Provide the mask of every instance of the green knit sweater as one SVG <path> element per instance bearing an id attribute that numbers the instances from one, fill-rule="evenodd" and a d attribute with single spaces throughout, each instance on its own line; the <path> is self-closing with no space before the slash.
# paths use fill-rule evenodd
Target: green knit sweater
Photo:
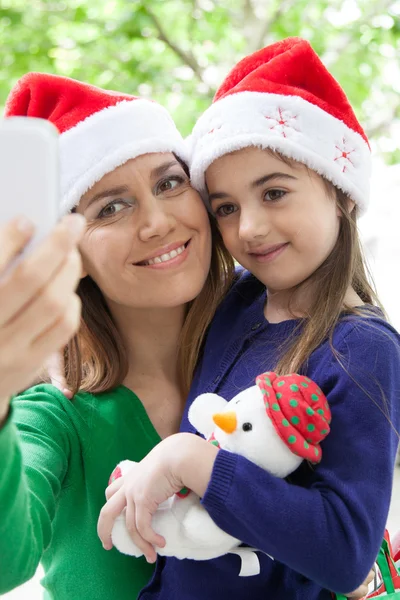
<path id="1" fill-rule="evenodd" d="M 112 392 L 99 394 L 79 393 L 71 402 L 51 385 L 41 385 L 30 389 L 13 400 L 10 418 L 0 430 L 0 594 L 7 592 L 32 577 L 40 561 L 46 571 L 42 583 L 45 589 L 45 598 L 55 600 L 86 600 L 135 599 L 152 574 L 153 566 L 147 564 L 144 558 L 137 559 L 120 554 L 114 549 L 105 552 L 96 533 L 98 514 L 105 501 L 105 490 L 111 472 L 121 459 L 141 460 L 160 440 L 137 396 L 123 385 Z"/>

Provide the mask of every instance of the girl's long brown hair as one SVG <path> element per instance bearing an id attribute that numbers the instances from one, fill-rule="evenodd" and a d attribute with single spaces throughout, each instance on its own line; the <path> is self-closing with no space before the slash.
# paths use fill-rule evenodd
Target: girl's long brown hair
<path id="1" fill-rule="evenodd" d="M 127 355 L 121 336 L 109 310 L 102 293 L 94 281 L 88 276 L 81 280 L 77 291 L 82 303 L 82 313 L 80 329 L 64 350 L 65 372 L 68 387 L 75 394 L 79 390 L 95 393 L 109 391 L 122 383 L 128 371 Z M 233 259 L 224 246 L 219 232 L 211 220 L 212 237 L 213 241 L 210 271 L 204 286 L 198 297 L 188 304 L 186 316 L 180 338 L 178 353 L 178 372 L 182 392 L 186 395 L 189 389 L 207 329 L 214 315 L 216 308 L 231 284 L 234 268 Z"/>
<path id="2" fill-rule="evenodd" d="M 293 295 L 302 285 L 310 285 L 312 290 L 312 303 L 305 318 L 300 321 L 301 335 L 296 335 L 297 329 L 282 347 L 282 353 L 275 370 L 280 374 L 300 372 L 306 367 L 309 357 L 316 348 L 328 338 L 336 356 L 340 360 L 338 353 L 334 350 L 332 340 L 335 327 L 342 315 L 356 315 L 368 317 L 370 313 L 367 307 L 360 308 L 347 305 L 345 301 L 346 293 L 351 286 L 365 304 L 383 308 L 375 291 L 362 249 L 357 227 L 357 206 L 353 206 L 348 196 L 323 178 L 326 191 L 336 202 L 341 212 L 339 235 L 333 250 L 321 266 L 308 279 L 293 290 Z M 290 163 L 289 159 L 279 156 L 284 161 Z"/>

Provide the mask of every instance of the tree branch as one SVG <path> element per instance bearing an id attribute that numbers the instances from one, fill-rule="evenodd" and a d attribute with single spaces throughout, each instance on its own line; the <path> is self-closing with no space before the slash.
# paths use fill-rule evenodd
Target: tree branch
<path id="1" fill-rule="evenodd" d="M 264 41 L 268 33 L 271 28 L 279 19 L 282 15 L 294 5 L 296 0 L 282 0 L 278 6 L 278 7 L 270 17 L 266 19 L 262 25 L 258 36 L 253 46 L 254 51 L 264 46 Z"/>
<path id="2" fill-rule="evenodd" d="M 191 68 L 199 80 L 203 83 L 203 75 L 202 70 L 200 66 L 197 62 L 194 56 L 191 52 L 186 52 L 171 40 L 165 31 L 160 22 L 154 13 L 148 7 L 144 7 L 145 12 L 151 19 L 157 30 L 158 34 L 158 38 L 166 44 L 181 60 L 185 64 Z"/>

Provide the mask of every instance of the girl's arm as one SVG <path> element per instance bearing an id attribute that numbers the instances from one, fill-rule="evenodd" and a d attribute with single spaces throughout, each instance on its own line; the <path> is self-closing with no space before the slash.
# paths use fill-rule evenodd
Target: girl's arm
<path id="1" fill-rule="evenodd" d="M 343 593 L 356 587 L 363 581 L 375 560 L 383 535 L 389 508 L 400 421 L 400 362 L 399 339 L 389 328 L 363 324 L 351 329 L 338 347 L 345 369 L 350 370 L 350 376 L 333 357 L 321 362 L 310 376 L 318 381 L 328 398 L 332 414 L 331 431 L 322 444 L 323 460 L 310 475 L 306 488 L 275 478 L 243 457 L 224 451 L 218 453 L 202 502 L 215 522 L 228 533 L 265 552 L 328 589 Z M 200 494 L 204 491 L 204 480 L 196 490 L 198 458 L 192 457 L 192 469 L 181 453 L 185 468 L 183 480 Z"/>
<path id="2" fill-rule="evenodd" d="M 46 391 L 44 386 L 26 392 L 14 400 L 10 415 L 0 431 L 0 505 L 1 509 L 0 532 L 0 595 L 22 584 L 33 576 L 44 551 L 50 544 L 52 532 L 52 524 L 63 479 L 68 467 L 70 440 L 73 433 L 66 415 L 57 399 L 62 393 Z M 65 403 L 71 401 L 64 398 Z"/>

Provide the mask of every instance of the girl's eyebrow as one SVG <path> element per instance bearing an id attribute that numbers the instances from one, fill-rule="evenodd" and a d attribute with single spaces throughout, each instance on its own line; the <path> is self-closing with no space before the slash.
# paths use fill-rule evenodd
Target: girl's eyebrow
<path id="1" fill-rule="evenodd" d="M 220 199 L 225 199 L 229 197 L 229 195 L 225 193 L 221 192 L 215 192 L 217 193 L 209 194 L 208 199 L 210 203 L 215 200 Z"/>
<path id="2" fill-rule="evenodd" d="M 293 176 L 286 173 L 279 172 L 275 172 L 268 175 L 266 175 L 258 179 L 251 183 L 251 188 L 257 188 L 274 179 L 286 179 L 297 180 L 297 178 Z"/>
<path id="3" fill-rule="evenodd" d="M 124 185 L 106 189 L 94 195 L 89 201 L 86 207 L 86 209 L 92 204 L 96 201 L 102 198 L 120 194 L 124 193 L 128 191 L 128 186 Z"/>
<path id="4" fill-rule="evenodd" d="M 257 188 L 272 180 L 277 179 L 284 179 L 297 180 L 297 178 L 293 176 L 286 173 L 279 172 L 275 172 L 264 176 L 254 181 L 250 184 L 250 188 Z M 220 199 L 227 199 L 229 196 L 229 194 L 222 192 L 215 192 L 217 193 L 210 194 L 208 199 L 210 203 L 215 200 Z"/>

